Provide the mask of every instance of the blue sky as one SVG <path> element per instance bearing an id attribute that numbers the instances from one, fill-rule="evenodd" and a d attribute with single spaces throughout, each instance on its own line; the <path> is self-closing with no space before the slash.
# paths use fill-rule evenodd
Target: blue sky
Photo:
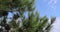
<path id="1" fill-rule="evenodd" d="M 60 15 L 60 0 L 36 0 L 36 7 L 39 12 L 40 12 L 40 16 L 45 16 L 46 15 L 48 17 L 54 16 L 55 17 L 60 17 L 59 13 Z"/>

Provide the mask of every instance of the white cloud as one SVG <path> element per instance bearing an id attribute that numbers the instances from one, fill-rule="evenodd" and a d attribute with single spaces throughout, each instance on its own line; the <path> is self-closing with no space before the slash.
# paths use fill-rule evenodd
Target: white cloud
<path id="1" fill-rule="evenodd" d="M 47 9 L 50 9 L 53 10 L 51 9 L 56 10 L 56 7 L 58 0 L 43 0 L 48 6 L 49 8 Z"/>
<path id="2" fill-rule="evenodd" d="M 54 9 L 56 8 L 57 0 L 49 0 L 48 3 L 49 6 Z"/>
<path id="3" fill-rule="evenodd" d="M 52 31 L 50 32 L 60 32 L 60 18 L 56 18 L 56 20 L 54 24 L 53 25 Z"/>
<path id="4" fill-rule="evenodd" d="M 57 0 L 49 0 L 48 4 L 56 4 L 57 2 Z"/>

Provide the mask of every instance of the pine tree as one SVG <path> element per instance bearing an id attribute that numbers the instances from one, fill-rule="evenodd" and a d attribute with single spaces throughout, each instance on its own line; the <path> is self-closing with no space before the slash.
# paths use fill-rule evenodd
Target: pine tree
<path id="1" fill-rule="evenodd" d="M 1 16 L 0 17 L 3 17 L 3 20 L 0 20 L 1 22 L 0 24 L 1 27 L 6 27 L 4 29 L 6 29 L 7 32 L 11 31 L 10 32 L 49 32 L 52 26 L 52 24 L 54 23 L 55 19 L 57 19 L 54 17 L 54 18 L 51 18 L 51 21 L 50 21 L 51 23 L 49 23 L 49 21 L 48 21 L 49 19 L 45 16 L 44 17 L 40 17 L 38 12 L 34 12 L 35 7 L 34 7 L 34 2 L 35 2 L 35 0 L 0 0 L 0 11 L 1 13 L 0 14 Z M 7 24 L 7 21 L 6 21 L 7 20 L 7 15 L 9 11 L 12 10 L 13 13 L 13 9 L 16 9 L 16 11 L 18 11 L 19 12 L 20 16 L 19 15 L 14 15 L 14 17 L 13 18 L 12 21 Z M 28 11 L 28 17 L 26 19 L 24 15 L 24 12 Z M 1 30 L 4 30 L 2 28 L 0 28 Z M 3 11 L 2 10 L 3 10 Z M 3 12 L 3 13 L 2 12 Z M 0 32 L 1 32 L 1 31 Z"/>

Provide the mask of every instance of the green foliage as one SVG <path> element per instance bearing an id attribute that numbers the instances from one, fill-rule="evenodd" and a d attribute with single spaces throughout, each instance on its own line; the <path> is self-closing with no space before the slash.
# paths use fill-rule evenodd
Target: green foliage
<path id="1" fill-rule="evenodd" d="M 22 24 L 23 22 L 23 26 L 20 28 L 16 26 L 16 23 L 15 25 L 18 30 L 16 31 L 28 32 L 46 32 L 44 31 L 49 32 L 52 26 L 52 24 L 54 21 L 52 23 L 52 20 L 50 24 L 48 21 L 48 18 L 45 16 L 41 18 L 40 18 L 38 13 L 33 14 L 35 13 L 34 12 L 30 12 L 32 13 L 29 13 L 28 18 L 24 19 L 23 18 Z M 55 21 L 55 18 L 53 18 L 50 20 L 54 19 Z M 13 25 L 13 24 L 12 23 L 12 25 Z M 47 26 L 47 24 L 48 24 L 48 25 Z"/>
<path id="2" fill-rule="evenodd" d="M 18 23 L 17 25 L 16 22 L 13 18 L 12 20 L 9 24 L 11 30 L 12 27 L 14 29 L 11 31 L 20 32 L 49 32 L 52 26 L 52 25 L 54 22 L 56 18 L 55 17 L 51 18 L 51 22 L 50 20 L 51 23 L 48 22 L 49 19 L 45 16 L 43 17 L 39 17 L 39 13 L 37 12 L 34 13 L 34 12 L 29 13 L 31 12 L 28 13 L 28 18 L 20 17 L 22 21 L 21 24 L 22 22 L 21 26 L 22 25 L 20 28 Z M 5 19 L 2 21 L 6 20 L 6 16 Z M 2 22 L 4 23 L 6 22 Z M 3 24 L 3 25 L 4 25 L 5 24 Z M 47 24 L 48 24 L 48 25 L 47 26 Z"/>
<path id="3" fill-rule="evenodd" d="M 10 9 L 16 7 L 14 8 L 18 7 L 21 11 L 27 11 L 25 10 L 29 11 L 33 11 L 33 7 L 34 9 L 33 5 L 35 0 L 0 0 L 0 10 L 2 10 L 3 9 L 8 11 Z"/>
<path id="4" fill-rule="evenodd" d="M 0 18 L 2 16 L 6 16 L 6 13 L 4 12 L 9 12 L 11 10 L 12 12 L 15 7 L 17 10 L 18 11 L 22 14 L 26 11 L 34 11 L 35 8 L 34 5 L 35 0 L 0 0 L 0 16 L 1 14 Z M 3 12 L 3 13 L 2 14 L 2 12 Z"/>

